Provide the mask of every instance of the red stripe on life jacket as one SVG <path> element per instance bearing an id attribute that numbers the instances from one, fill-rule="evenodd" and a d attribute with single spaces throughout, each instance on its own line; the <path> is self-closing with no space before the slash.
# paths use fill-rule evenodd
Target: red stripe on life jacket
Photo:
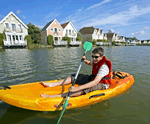
<path id="1" fill-rule="evenodd" d="M 100 83 L 109 84 L 111 85 L 111 75 L 112 65 L 110 59 L 107 57 L 103 56 L 103 57 L 104 58 L 97 63 L 95 65 L 93 61 L 93 66 L 92 75 L 96 77 L 96 76 L 98 72 L 100 67 L 105 63 L 106 63 L 109 69 L 109 74 L 105 76 L 103 76 L 105 77 L 101 79 Z M 106 79 L 105 80 L 105 78 L 106 78 Z M 108 78 L 109 78 L 109 79 L 108 80 Z"/>

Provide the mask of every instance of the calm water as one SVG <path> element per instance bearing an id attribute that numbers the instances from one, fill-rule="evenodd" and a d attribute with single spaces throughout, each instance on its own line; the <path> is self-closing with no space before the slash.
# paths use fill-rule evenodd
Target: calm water
<path id="1" fill-rule="evenodd" d="M 145 124 L 150 123 L 150 46 L 126 46 L 124 47 L 103 47 L 105 51 L 105 55 L 111 59 L 113 66 L 113 71 L 122 71 L 127 72 L 133 75 L 135 79 L 134 85 L 127 91 L 122 94 L 118 96 L 102 102 L 93 105 L 75 109 L 70 110 L 66 110 L 62 119 L 61 120 L 61 124 L 67 123 L 76 124 L 97 124 L 101 123 L 105 124 L 109 124 L 113 123 L 118 124 L 129 124 L 133 123 L 140 124 Z M 76 72 L 80 63 L 80 59 L 84 52 L 84 50 L 80 47 L 74 47 L 72 48 L 65 48 L 43 49 L 34 49 L 30 50 L 26 49 L 10 49 L 0 50 L 0 86 L 7 85 L 22 84 L 24 83 L 41 81 L 65 78 L 71 74 Z M 12 106 L 0 101 L 0 124 L 31 124 L 36 123 L 41 124 L 56 124 L 60 114 L 60 112 L 49 112 L 47 113 L 27 110 L 19 108 Z M 91 67 L 83 63 L 81 68 L 80 73 L 90 74 Z M 87 53 L 87 59 L 91 61 L 91 51 Z"/>

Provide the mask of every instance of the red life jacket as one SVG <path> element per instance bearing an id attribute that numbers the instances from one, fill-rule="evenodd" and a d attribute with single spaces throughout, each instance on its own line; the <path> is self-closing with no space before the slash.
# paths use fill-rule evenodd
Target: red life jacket
<path id="1" fill-rule="evenodd" d="M 111 85 L 111 75 L 112 65 L 110 59 L 107 57 L 103 56 L 103 59 L 101 60 L 96 64 L 95 65 L 93 61 L 93 65 L 92 76 L 94 77 L 93 80 L 95 78 L 98 72 L 100 67 L 105 63 L 106 63 L 109 69 L 109 74 L 105 76 L 101 79 L 100 83 L 108 84 Z"/>

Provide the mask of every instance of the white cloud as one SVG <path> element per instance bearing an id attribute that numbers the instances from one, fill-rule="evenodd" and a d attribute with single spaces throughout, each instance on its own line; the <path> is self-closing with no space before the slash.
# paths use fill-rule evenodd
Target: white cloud
<path id="1" fill-rule="evenodd" d="M 130 34 L 133 35 L 142 35 L 146 33 L 144 32 L 146 31 L 142 30 L 141 31 Z"/>
<path id="2" fill-rule="evenodd" d="M 19 10 L 17 10 L 17 14 L 21 13 L 21 11 Z"/>
<path id="3" fill-rule="evenodd" d="M 149 28 L 150 27 L 145 27 L 144 30 L 148 30 Z"/>
<path id="4" fill-rule="evenodd" d="M 110 28 L 111 32 L 115 33 L 115 32 L 112 28 L 111 30 Z"/>
<path id="5" fill-rule="evenodd" d="M 94 9 L 95 8 L 100 6 L 104 4 L 112 1 L 113 0 L 105 0 L 101 2 L 93 5 L 87 8 L 86 10 Z"/>
<path id="6" fill-rule="evenodd" d="M 34 25 L 40 29 L 41 29 L 45 26 L 42 25 Z"/>
<path id="7" fill-rule="evenodd" d="M 49 18 L 53 18 L 53 19 L 60 15 L 60 13 L 50 12 L 52 13 L 50 13 L 45 17 L 46 19 Z"/>
<path id="8" fill-rule="evenodd" d="M 140 16 L 144 14 L 150 13 L 150 6 L 143 8 L 140 10 L 138 10 L 137 6 L 134 6 L 130 8 L 129 9 L 128 11 L 124 11 L 111 15 L 110 16 L 105 18 L 101 18 L 101 17 L 97 15 L 97 16 L 94 20 L 93 22 L 92 19 L 90 23 L 86 23 L 85 26 L 92 26 L 90 25 L 96 26 L 110 24 L 117 25 L 115 24 L 124 25 L 128 25 L 128 23 L 130 20 Z"/>
<path id="9" fill-rule="evenodd" d="M 26 18 L 23 14 L 23 18 L 26 19 Z"/>

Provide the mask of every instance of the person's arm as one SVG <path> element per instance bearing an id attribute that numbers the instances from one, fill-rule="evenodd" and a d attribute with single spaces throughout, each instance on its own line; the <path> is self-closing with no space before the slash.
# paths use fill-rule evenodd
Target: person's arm
<path id="1" fill-rule="evenodd" d="M 69 90 L 70 91 L 74 92 L 77 91 L 78 91 L 89 88 L 96 86 L 101 80 L 103 77 L 109 74 L 109 69 L 107 65 L 105 64 L 103 64 L 99 70 L 98 74 L 97 75 L 94 80 L 83 85 L 81 85 L 77 87 L 71 86 Z"/>
<path id="2" fill-rule="evenodd" d="M 84 59 L 82 60 L 88 65 L 92 65 L 92 62 L 85 59 L 87 58 L 84 56 L 80 59 Z"/>
<path id="3" fill-rule="evenodd" d="M 101 75 L 97 75 L 94 80 L 82 85 L 76 87 L 72 86 L 69 88 L 69 91 L 73 92 L 80 91 L 84 89 L 90 88 L 96 86 L 100 81 L 103 77 Z"/>

